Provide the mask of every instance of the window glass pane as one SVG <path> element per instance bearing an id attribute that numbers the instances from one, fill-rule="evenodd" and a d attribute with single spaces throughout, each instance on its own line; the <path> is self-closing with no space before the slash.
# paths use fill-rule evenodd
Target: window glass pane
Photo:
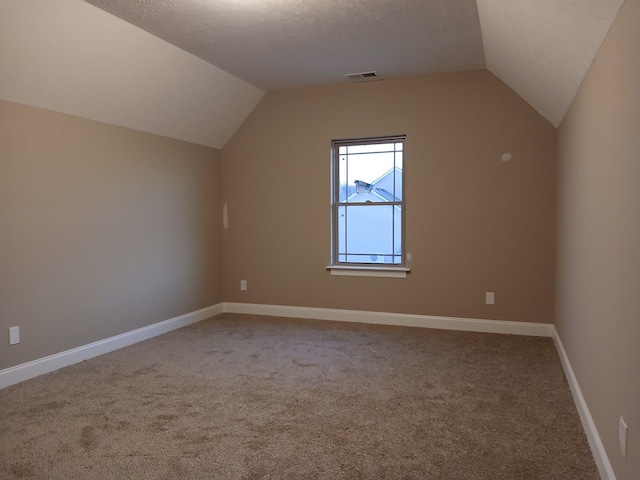
<path id="1" fill-rule="evenodd" d="M 394 201 L 398 202 L 402 200 L 402 168 L 395 168 L 391 177 L 391 175 L 383 181 L 379 183 L 379 188 L 388 190 L 393 193 Z"/>
<path id="2" fill-rule="evenodd" d="M 348 155 L 348 183 L 353 183 L 357 180 L 363 181 L 368 183 L 372 183 L 393 169 L 394 165 L 394 153 L 379 153 L 377 154 L 365 154 L 354 156 Z"/>
<path id="3" fill-rule="evenodd" d="M 347 197 L 348 202 L 366 203 L 371 202 L 376 203 L 381 202 L 398 201 L 402 198 L 394 195 L 394 180 L 397 176 L 401 183 L 401 177 L 394 170 L 394 166 L 397 162 L 393 153 L 380 153 L 376 154 L 349 155 L 346 159 L 346 165 L 344 169 Z M 343 183 L 343 177 L 340 182 Z"/>
<path id="4" fill-rule="evenodd" d="M 347 147 L 347 152 L 350 154 L 356 154 L 376 152 L 392 152 L 394 149 L 394 143 L 388 143 L 382 144 L 371 144 L 351 145 Z"/>
<path id="5" fill-rule="evenodd" d="M 346 262 L 371 263 L 401 263 L 401 210 L 391 205 L 349 205 L 338 209 L 344 212 L 344 217 L 339 216 L 338 229 L 338 256 L 346 255 Z"/>
<path id="6" fill-rule="evenodd" d="M 346 206 L 339 206 L 337 210 L 337 214 L 338 216 L 337 221 L 338 239 L 338 243 L 337 247 L 338 249 L 338 253 L 346 253 L 347 224 L 346 213 Z M 339 261 L 346 261 L 346 257 L 345 259 Z"/>
<path id="7" fill-rule="evenodd" d="M 340 155 L 338 162 L 339 198 L 339 202 L 346 202 L 348 197 L 355 191 L 355 186 L 351 189 L 347 183 L 347 159 L 346 155 Z"/>
<path id="8" fill-rule="evenodd" d="M 395 155 L 395 166 L 400 169 L 404 168 L 403 167 L 403 156 L 402 152 L 396 152 Z"/>
<path id="9" fill-rule="evenodd" d="M 392 222 L 393 224 L 394 236 L 393 257 L 388 259 L 387 263 L 402 263 L 402 207 L 398 206 L 393 206 L 393 218 Z"/>

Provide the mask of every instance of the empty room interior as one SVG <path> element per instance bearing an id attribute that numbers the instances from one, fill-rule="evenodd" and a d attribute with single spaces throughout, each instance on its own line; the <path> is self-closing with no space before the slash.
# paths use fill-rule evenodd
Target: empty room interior
<path id="1" fill-rule="evenodd" d="M 590 478 L 637 480 L 640 474 L 640 0 L 375 0 L 355 2 L 279 0 L 4 0 L 0 9 L 0 478 Z M 348 173 L 373 157 L 386 159 L 382 169 Z"/>

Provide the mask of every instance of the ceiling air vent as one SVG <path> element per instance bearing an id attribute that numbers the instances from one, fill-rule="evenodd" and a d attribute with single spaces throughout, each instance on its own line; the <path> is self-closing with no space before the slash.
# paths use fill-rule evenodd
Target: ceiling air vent
<path id="1" fill-rule="evenodd" d="M 371 81 L 382 80 L 378 73 L 374 71 L 364 72 L 354 73 L 343 75 L 347 78 L 354 83 L 358 83 Z"/>

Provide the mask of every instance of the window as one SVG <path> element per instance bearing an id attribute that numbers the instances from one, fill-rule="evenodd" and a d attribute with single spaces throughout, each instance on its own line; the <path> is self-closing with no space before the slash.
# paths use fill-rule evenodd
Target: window
<path id="1" fill-rule="evenodd" d="M 387 272 L 395 271 L 403 274 L 408 270 L 405 266 L 404 237 L 404 188 L 403 160 L 405 136 L 398 136 L 332 141 L 332 263 L 329 268 L 335 270 L 351 270 Z"/>

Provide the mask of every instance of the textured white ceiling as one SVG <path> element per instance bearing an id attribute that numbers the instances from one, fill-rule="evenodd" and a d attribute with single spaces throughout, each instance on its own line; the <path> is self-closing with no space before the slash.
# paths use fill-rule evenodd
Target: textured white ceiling
<path id="1" fill-rule="evenodd" d="M 422 73 L 434 73 L 484 68 L 484 55 L 475 0 L 170 0 L 86 0 L 91 3 L 251 83 L 267 90 L 341 82 L 345 74 L 376 69 L 382 77 Z"/>
<path id="2" fill-rule="evenodd" d="M 0 5 L 0 98 L 12 101 L 213 147 L 221 148 L 240 125 L 262 97 L 263 91 L 202 60 L 80 0 L 1 0 Z"/>
<path id="3" fill-rule="evenodd" d="M 560 124 L 577 90 L 600 47 L 624 0 L 477 0 L 487 67 L 534 107 L 556 127 Z"/>

